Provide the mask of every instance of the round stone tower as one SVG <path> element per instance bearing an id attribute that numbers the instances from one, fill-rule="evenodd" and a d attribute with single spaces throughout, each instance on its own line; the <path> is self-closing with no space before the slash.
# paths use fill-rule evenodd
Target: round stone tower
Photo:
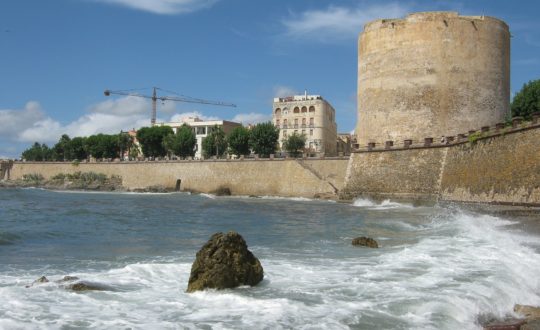
<path id="1" fill-rule="evenodd" d="M 510 37 L 508 25 L 499 19 L 482 16 L 461 16 L 454 12 L 426 12 L 410 14 L 404 19 L 381 19 L 366 24 L 359 40 L 358 81 L 358 120 L 356 132 L 360 146 L 364 146 L 369 142 L 383 143 L 392 139 L 396 145 L 406 140 L 423 141 L 424 137 L 450 136 L 503 121 L 509 111 Z"/>

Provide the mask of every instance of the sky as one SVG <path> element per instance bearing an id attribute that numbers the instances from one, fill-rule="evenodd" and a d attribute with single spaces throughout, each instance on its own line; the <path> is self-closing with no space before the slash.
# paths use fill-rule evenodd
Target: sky
<path id="1" fill-rule="evenodd" d="M 0 158 L 16 158 L 36 140 L 52 146 L 64 132 L 72 137 L 103 133 L 109 134 L 150 125 L 151 104 L 147 99 L 134 97 L 104 96 L 104 89 L 118 90 L 137 89 L 139 93 L 150 95 L 153 86 L 196 98 L 235 103 L 236 108 L 166 101 L 158 104 L 158 121 L 178 120 L 188 116 L 198 116 L 202 119 L 221 119 L 238 121 L 245 124 L 266 121 L 271 118 L 272 97 L 305 93 L 321 95 L 335 107 L 338 132 L 352 132 L 356 123 L 357 56 L 357 40 L 364 24 L 374 19 L 403 17 L 412 12 L 425 11 L 457 11 L 461 14 L 494 16 L 508 22 L 511 32 L 511 92 L 515 93 L 528 81 L 540 78 L 540 1 L 475 0 L 467 1 L 295 0 L 18 0 L 1 0 L 0 5 Z"/>

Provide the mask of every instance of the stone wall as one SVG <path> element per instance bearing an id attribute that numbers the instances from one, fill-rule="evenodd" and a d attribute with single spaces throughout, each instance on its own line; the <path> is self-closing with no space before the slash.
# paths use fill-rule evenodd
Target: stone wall
<path id="1" fill-rule="evenodd" d="M 466 138 L 448 145 L 436 144 L 428 147 L 420 146 L 386 150 L 382 148 L 355 153 L 351 156 L 346 175 L 346 185 L 340 194 L 342 198 L 349 199 L 359 196 L 379 196 L 438 199 L 445 201 L 475 202 L 523 205 L 540 205 L 540 125 L 539 121 L 519 126 L 475 133 L 472 143 Z"/>
<path id="2" fill-rule="evenodd" d="M 94 172 L 121 176 L 125 187 L 131 189 L 145 188 L 158 185 L 174 189 L 178 180 L 181 180 L 180 189 L 184 190 L 208 193 L 223 187 L 228 187 L 233 195 L 265 195 L 299 197 L 336 196 L 334 186 L 329 181 L 335 182 L 340 187 L 339 183 L 343 182 L 348 159 L 331 159 L 318 161 L 306 161 L 306 163 L 315 164 L 316 173 L 306 168 L 297 160 L 289 159 L 287 160 L 245 160 L 227 161 L 223 160 L 211 161 L 140 162 L 105 163 L 81 163 L 76 166 L 70 163 L 15 162 L 11 172 L 11 180 L 20 179 L 24 174 L 39 173 L 47 179 L 59 173 Z"/>

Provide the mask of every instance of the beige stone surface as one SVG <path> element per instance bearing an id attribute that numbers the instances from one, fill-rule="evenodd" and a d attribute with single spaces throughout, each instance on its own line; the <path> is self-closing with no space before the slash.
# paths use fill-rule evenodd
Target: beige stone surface
<path id="1" fill-rule="evenodd" d="M 386 19 L 374 21 L 366 25 L 359 39 L 358 54 L 358 119 L 356 132 L 359 145 L 364 146 L 369 142 L 383 143 L 389 139 L 401 143 L 405 139 L 421 140 L 425 137 L 441 138 L 503 121 L 505 114 L 509 111 L 510 37 L 508 26 L 499 19 L 482 16 L 461 16 L 454 12 L 413 13 L 404 19 Z"/>
<path id="2" fill-rule="evenodd" d="M 91 172 L 103 173 L 107 175 L 118 175 L 122 178 L 124 186 L 130 189 L 143 188 L 158 185 L 170 188 L 175 188 L 177 180 L 181 180 L 181 190 L 195 191 L 207 193 L 223 187 L 228 187 L 233 195 L 268 195 L 312 198 L 317 195 L 335 195 L 334 188 L 323 178 L 329 178 L 337 183 L 344 180 L 347 159 L 335 160 L 322 160 L 315 166 L 320 176 L 305 168 L 296 161 L 292 160 L 197 161 L 167 162 L 134 162 L 112 163 L 81 163 L 77 166 L 67 163 L 48 163 L 16 162 L 11 170 L 11 180 L 21 179 L 24 174 L 40 173 L 46 180 L 58 173 Z"/>
<path id="3" fill-rule="evenodd" d="M 537 125 L 527 129 L 510 132 L 495 136 L 480 139 L 474 143 L 457 144 L 444 147 L 355 153 L 351 155 L 346 176 L 346 185 L 340 194 L 346 198 L 364 195 L 387 195 L 396 197 L 429 198 L 450 201 L 535 205 L 540 205 L 540 127 Z"/>

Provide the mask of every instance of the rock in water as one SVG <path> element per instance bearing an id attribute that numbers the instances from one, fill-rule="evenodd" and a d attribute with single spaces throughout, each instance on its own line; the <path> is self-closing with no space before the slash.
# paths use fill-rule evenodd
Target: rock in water
<path id="1" fill-rule="evenodd" d="M 367 237 L 357 237 L 352 240 L 352 245 L 355 246 L 364 246 L 372 248 L 378 248 L 378 243 L 374 239 Z"/>
<path id="2" fill-rule="evenodd" d="M 513 307 L 515 312 L 524 316 L 529 320 L 538 319 L 540 319 L 540 307 L 529 306 L 527 305 L 521 305 L 517 304 Z"/>
<path id="3" fill-rule="evenodd" d="M 219 289 L 232 288 L 242 285 L 248 285 L 253 286 L 259 283 L 263 278 L 263 269 L 259 261 L 248 249 L 245 241 L 240 234 L 232 231 L 226 234 L 220 233 L 215 233 L 196 255 L 196 259 L 192 266 L 188 285 L 187 292 L 192 292 L 209 288 Z"/>

